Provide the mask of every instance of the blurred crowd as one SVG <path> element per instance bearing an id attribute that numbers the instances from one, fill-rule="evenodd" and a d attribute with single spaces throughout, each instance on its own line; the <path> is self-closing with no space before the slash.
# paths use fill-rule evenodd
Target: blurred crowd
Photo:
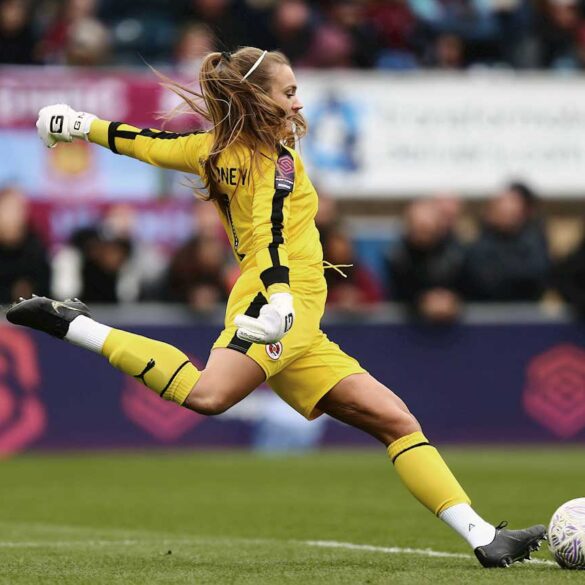
<path id="1" fill-rule="evenodd" d="M 114 0 L 0 0 L 0 64 L 62 64 L 92 66 L 143 64 L 144 60 L 155 65 L 170 65 L 187 74 L 195 73 L 204 55 L 213 50 L 232 50 L 243 44 L 284 51 L 296 67 L 329 68 L 374 68 L 392 70 L 414 70 L 422 68 L 458 70 L 474 67 L 512 67 L 518 69 L 544 69 L 579 70 L 585 67 L 585 0 L 195 0 L 133 0 L 122 2 Z"/>
<path id="2" fill-rule="evenodd" d="M 397 231 L 384 251 L 380 270 L 372 270 L 366 258 L 357 254 L 355 244 L 334 200 L 326 196 L 321 197 L 317 219 L 326 261 L 340 268 L 325 271 L 329 289 L 328 305 L 346 311 L 363 311 L 385 302 L 400 303 L 413 318 L 435 323 L 449 323 L 458 319 L 467 303 L 538 302 L 548 297 L 563 300 L 579 314 L 585 317 L 585 238 L 562 258 L 551 254 L 548 232 L 541 216 L 538 198 L 527 185 L 513 182 L 488 200 L 479 216 L 469 221 L 462 199 L 450 193 L 414 200 L 406 206 Z M 91 303 L 124 303 L 142 301 L 180 303 L 202 313 L 221 310 L 238 275 L 238 268 L 213 206 L 204 202 L 195 202 L 197 225 L 189 239 L 169 254 L 138 240 L 140 230 L 133 207 L 125 204 L 112 205 L 95 225 L 85 226 L 73 232 L 68 243 L 48 253 L 49 248 L 37 234 L 28 212 L 28 199 L 17 187 L 5 187 L 0 192 L 0 305 L 34 294 L 54 296 L 58 298 L 77 297 Z"/>

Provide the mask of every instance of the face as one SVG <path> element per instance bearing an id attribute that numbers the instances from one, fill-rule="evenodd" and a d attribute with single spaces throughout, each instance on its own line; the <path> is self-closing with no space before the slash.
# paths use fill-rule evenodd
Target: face
<path id="1" fill-rule="evenodd" d="M 525 207 L 521 196 L 512 191 L 504 191 L 491 201 L 488 205 L 486 213 L 486 222 L 498 231 L 504 233 L 515 233 L 523 226 L 526 220 L 526 216 Z"/>
<path id="2" fill-rule="evenodd" d="M 444 230 L 438 208 L 432 201 L 423 200 L 412 203 L 406 212 L 406 223 L 408 240 L 418 248 L 426 249 L 431 247 L 437 243 L 442 237 Z"/>
<path id="3" fill-rule="evenodd" d="M 296 79 L 292 70 L 288 65 L 280 64 L 276 66 L 272 80 L 270 95 L 286 112 L 286 118 L 289 120 L 304 107 L 299 99 L 297 95 L 297 84 Z"/>

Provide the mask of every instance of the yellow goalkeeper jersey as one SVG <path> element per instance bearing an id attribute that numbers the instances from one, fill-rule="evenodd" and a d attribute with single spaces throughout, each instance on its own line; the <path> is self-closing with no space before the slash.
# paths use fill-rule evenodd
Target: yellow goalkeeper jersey
<path id="1" fill-rule="evenodd" d="M 214 201 L 242 271 L 256 267 L 268 294 L 289 288 L 289 268 L 321 264 L 323 259 L 319 236 L 314 220 L 318 205 L 317 193 L 306 173 L 300 156 L 294 151 L 283 146 L 271 156 L 261 155 L 252 163 L 249 149 L 236 145 L 221 153 L 218 163 L 216 181 L 222 193 L 221 201 Z M 156 166 L 201 175 L 212 144 L 212 136 L 208 133 L 179 134 L 150 129 L 139 129 L 123 123 L 94 120 L 89 135 L 90 141 L 111 149 L 114 153 L 129 156 Z"/>

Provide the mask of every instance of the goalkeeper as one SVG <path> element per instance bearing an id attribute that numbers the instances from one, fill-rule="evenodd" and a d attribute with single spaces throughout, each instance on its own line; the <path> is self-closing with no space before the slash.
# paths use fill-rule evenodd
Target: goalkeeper
<path id="1" fill-rule="evenodd" d="M 546 535 L 544 525 L 514 531 L 485 522 L 470 506 L 470 500 L 401 399 L 373 377 L 326 336 L 319 328 L 326 297 L 322 252 L 314 219 L 318 204 L 317 193 L 306 174 L 303 163 L 293 146 L 306 130 L 295 75 L 283 54 L 245 47 L 232 54 L 211 52 L 201 64 L 199 93 L 178 84 L 167 82 L 192 110 L 210 120 L 212 131 L 182 135 L 102 120 L 64 105 L 47 106 L 40 111 L 37 127 L 41 138 L 47 146 L 82 138 L 121 154 L 161 167 L 199 175 L 206 183 L 208 198 L 217 209 L 242 272 L 229 297 L 224 329 L 215 343 L 205 368 L 199 371 L 180 350 L 167 344 L 92 321 L 86 306 L 76 299 L 61 302 L 41 297 L 22 299 L 7 312 L 8 321 L 38 329 L 105 356 L 114 367 L 136 378 L 161 397 L 208 416 L 224 412 L 266 381 L 288 404 L 310 420 L 324 413 L 369 433 L 384 444 L 401 480 L 417 499 L 461 535 L 474 550 L 483 567 L 505 566 L 528 557 Z"/>

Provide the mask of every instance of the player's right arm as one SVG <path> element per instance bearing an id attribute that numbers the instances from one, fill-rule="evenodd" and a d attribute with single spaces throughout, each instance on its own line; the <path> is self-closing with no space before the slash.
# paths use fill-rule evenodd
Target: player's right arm
<path id="1" fill-rule="evenodd" d="M 57 104 L 40 109 L 37 125 L 39 136 L 46 146 L 52 148 L 59 142 L 70 142 L 75 138 L 87 140 L 110 149 L 114 153 L 129 156 L 156 166 L 198 174 L 201 174 L 200 164 L 202 141 L 202 134 L 178 134 L 151 129 L 140 129 L 124 123 L 101 120 L 91 114 L 76 111 L 64 104 Z"/>

